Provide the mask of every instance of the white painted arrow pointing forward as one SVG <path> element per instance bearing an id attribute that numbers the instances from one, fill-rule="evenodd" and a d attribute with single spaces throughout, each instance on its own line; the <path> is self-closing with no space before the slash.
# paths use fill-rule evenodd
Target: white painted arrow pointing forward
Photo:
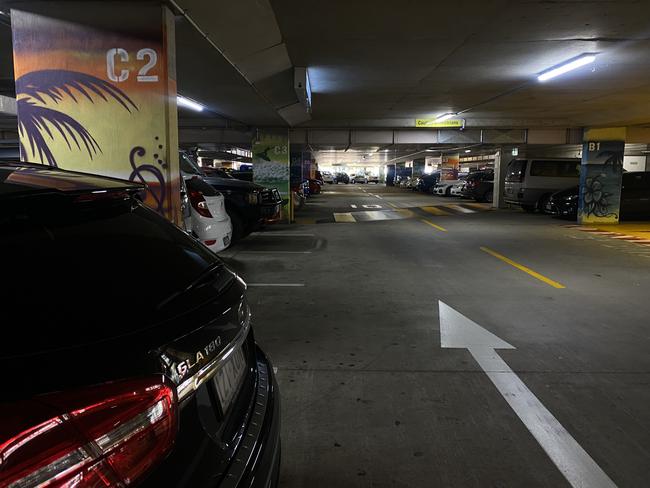
<path id="1" fill-rule="evenodd" d="M 439 300 L 439 308 L 441 348 L 464 348 L 468 350 L 504 398 L 571 485 L 575 488 L 616 488 L 615 484 L 559 422 L 526 386 L 495 351 L 495 349 L 515 349 L 514 347 L 467 318 Z"/>

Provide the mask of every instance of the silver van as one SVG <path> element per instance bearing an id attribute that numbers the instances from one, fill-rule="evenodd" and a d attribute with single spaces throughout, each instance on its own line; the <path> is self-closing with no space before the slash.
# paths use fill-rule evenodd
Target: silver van
<path id="1" fill-rule="evenodd" d="M 532 212 L 538 209 L 544 209 L 545 204 L 553 193 L 579 184 L 581 159 L 575 158 L 560 159 L 546 158 L 530 158 L 528 159 L 514 159 L 509 163 L 505 179 L 505 202 L 521 206 L 525 211 Z"/>

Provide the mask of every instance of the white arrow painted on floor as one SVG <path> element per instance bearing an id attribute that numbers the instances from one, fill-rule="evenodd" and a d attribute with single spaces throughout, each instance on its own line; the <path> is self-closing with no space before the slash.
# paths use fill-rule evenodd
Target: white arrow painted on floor
<path id="1" fill-rule="evenodd" d="M 615 484 L 559 422 L 526 386 L 495 351 L 495 349 L 515 349 L 514 347 L 472 321 L 444 303 L 439 301 L 441 348 L 458 348 L 467 349 L 490 379 L 507 402 L 571 485 L 575 488 L 616 488 Z"/>

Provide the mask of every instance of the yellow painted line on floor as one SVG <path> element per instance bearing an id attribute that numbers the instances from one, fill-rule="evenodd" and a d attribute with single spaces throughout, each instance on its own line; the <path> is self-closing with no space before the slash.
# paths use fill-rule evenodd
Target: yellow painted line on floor
<path id="1" fill-rule="evenodd" d="M 471 203 L 463 203 L 462 205 L 466 207 L 474 208 L 480 210 L 489 210 L 492 208 L 491 204 Z"/>
<path id="2" fill-rule="evenodd" d="M 450 215 L 449 213 L 439 208 L 435 207 L 428 206 L 426 207 L 421 207 L 421 209 L 433 215 L 439 216 Z"/>
<path id="3" fill-rule="evenodd" d="M 434 228 L 443 232 L 447 232 L 448 231 L 444 228 L 425 219 L 421 219 L 422 222 L 429 225 Z"/>
<path id="4" fill-rule="evenodd" d="M 335 222 L 355 223 L 356 221 L 352 214 L 348 212 L 349 213 L 334 213 Z"/>
<path id="5" fill-rule="evenodd" d="M 462 213 L 475 213 L 475 210 L 472 210 L 461 206 L 456 204 L 446 204 L 445 207 L 448 208 L 458 211 Z"/>
<path id="6" fill-rule="evenodd" d="M 405 209 L 399 209 L 390 212 L 393 212 L 399 215 L 403 218 L 410 218 L 414 216 L 414 214 L 411 210 Z"/>
<path id="7" fill-rule="evenodd" d="M 491 255 L 516 268 L 545 283 L 553 287 L 558 289 L 562 289 L 567 288 L 560 283 L 546 277 L 525 266 L 518 263 L 486 247 L 480 247 L 481 250 Z"/>

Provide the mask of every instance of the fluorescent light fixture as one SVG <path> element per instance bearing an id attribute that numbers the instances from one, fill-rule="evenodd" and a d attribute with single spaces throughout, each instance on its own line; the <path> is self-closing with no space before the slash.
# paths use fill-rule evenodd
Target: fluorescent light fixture
<path id="1" fill-rule="evenodd" d="M 551 79 L 576 69 L 594 62 L 596 58 L 596 54 L 584 54 L 547 71 L 538 76 L 538 81 L 543 82 Z"/>
<path id="2" fill-rule="evenodd" d="M 465 153 L 469 153 L 472 151 L 470 149 L 466 149 L 465 152 Z"/>
<path id="3" fill-rule="evenodd" d="M 442 122 L 451 118 L 455 116 L 457 114 L 455 113 L 444 113 L 446 114 L 442 114 L 438 115 L 434 121 L 435 122 Z"/>
<path id="4" fill-rule="evenodd" d="M 178 106 L 179 106 L 191 109 L 199 112 L 203 111 L 205 107 L 197 102 L 187 98 L 180 95 L 178 95 L 177 98 L 177 102 Z"/>

